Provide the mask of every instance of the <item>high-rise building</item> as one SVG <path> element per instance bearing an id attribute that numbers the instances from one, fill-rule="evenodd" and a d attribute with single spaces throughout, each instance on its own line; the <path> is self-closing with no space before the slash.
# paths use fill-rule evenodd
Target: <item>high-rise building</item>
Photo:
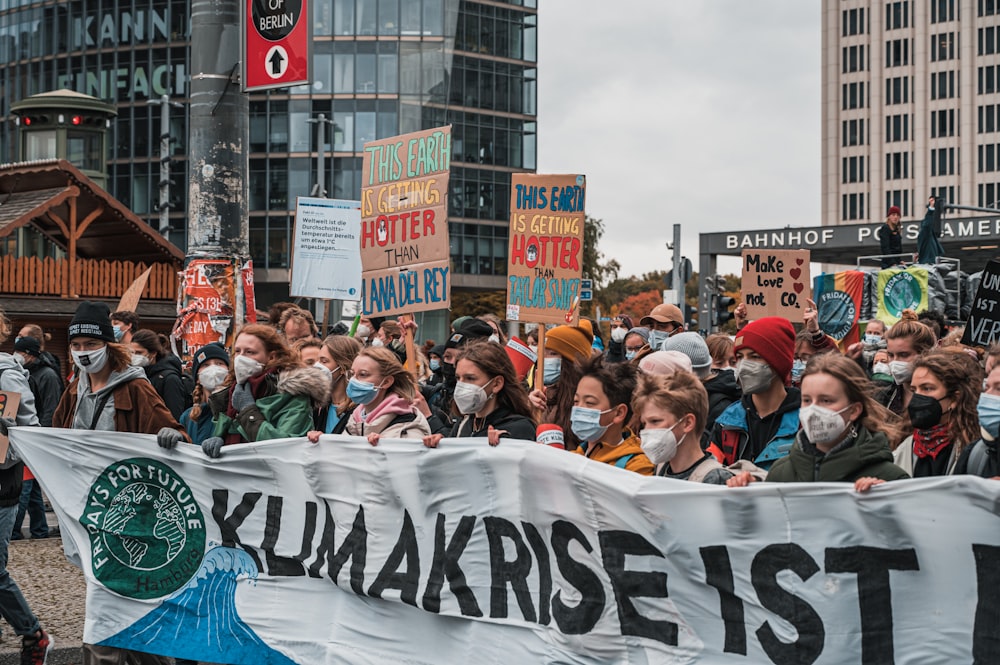
<path id="1" fill-rule="evenodd" d="M 928 197 L 933 194 L 956 204 L 996 208 L 1000 202 L 1000 0 L 823 0 L 822 29 L 822 221 L 826 225 L 883 219 L 890 205 L 901 207 L 903 219 L 922 218 Z"/>
<path id="2" fill-rule="evenodd" d="M 296 197 L 309 195 L 317 178 L 317 124 L 306 122 L 322 113 L 336 123 L 326 133 L 328 196 L 359 199 L 363 143 L 374 139 L 452 123 L 453 149 L 449 204 L 451 250 L 455 288 L 503 288 L 506 265 L 510 174 L 536 169 L 537 0 L 315 0 L 313 7 L 312 84 L 252 94 L 250 99 L 249 246 L 255 264 L 257 297 L 262 303 L 287 298 L 291 221 Z M 66 88 L 116 103 L 118 115 L 111 128 L 108 189 L 138 215 L 158 228 L 160 108 L 154 103 L 164 94 L 182 105 L 169 111 L 172 143 L 171 238 L 184 248 L 187 170 L 186 151 L 188 82 L 190 75 L 189 2 L 161 0 L 0 0 L 0 119 L 0 161 L 14 161 L 15 131 L 9 105 L 32 94 Z M 444 329 L 432 316 L 431 330 Z M 30 153 L 28 160 L 49 156 Z"/>

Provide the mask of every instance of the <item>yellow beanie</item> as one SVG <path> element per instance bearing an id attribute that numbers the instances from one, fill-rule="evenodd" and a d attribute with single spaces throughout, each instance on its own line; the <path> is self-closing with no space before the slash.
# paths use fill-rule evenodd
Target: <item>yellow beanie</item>
<path id="1" fill-rule="evenodd" d="M 547 350 L 552 350 L 569 361 L 582 362 L 590 357 L 594 337 L 590 321 L 581 318 L 579 326 L 561 325 L 545 333 L 545 346 Z"/>

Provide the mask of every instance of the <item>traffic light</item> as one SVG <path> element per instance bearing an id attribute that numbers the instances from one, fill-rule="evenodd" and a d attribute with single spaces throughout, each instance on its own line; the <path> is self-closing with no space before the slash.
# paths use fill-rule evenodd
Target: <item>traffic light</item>
<path id="1" fill-rule="evenodd" d="M 734 317 L 733 313 L 728 310 L 736 304 L 736 298 L 723 295 L 717 295 L 715 301 L 715 307 L 716 325 L 720 327 L 722 326 Z"/>
<path id="2" fill-rule="evenodd" d="M 684 305 L 684 317 L 688 330 L 698 330 L 698 316 L 697 309 L 686 303 Z"/>

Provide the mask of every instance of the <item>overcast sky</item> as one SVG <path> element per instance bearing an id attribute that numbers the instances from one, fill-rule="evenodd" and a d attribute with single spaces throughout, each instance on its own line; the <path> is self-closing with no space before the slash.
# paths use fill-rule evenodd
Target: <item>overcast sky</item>
<path id="1" fill-rule="evenodd" d="M 539 0 L 538 115 L 538 173 L 583 173 L 588 177 L 587 214 L 603 219 L 607 230 L 600 249 L 623 264 L 623 276 L 671 267 L 671 258 L 665 244 L 672 239 L 672 224 L 682 224 L 682 250 L 698 267 L 698 233 L 820 224 L 820 3 L 785 0 L 692 0 L 655 2 L 644 0 Z M 738 271 L 739 259 L 719 265 L 726 272 Z"/>

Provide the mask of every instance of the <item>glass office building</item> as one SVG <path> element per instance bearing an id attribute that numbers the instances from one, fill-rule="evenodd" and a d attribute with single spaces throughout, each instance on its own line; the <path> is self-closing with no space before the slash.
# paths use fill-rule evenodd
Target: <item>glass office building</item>
<path id="1" fill-rule="evenodd" d="M 249 243 L 257 274 L 257 293 L 261 303 L 286 298 L 292 216 L 296 197 L 309 194 L 316 182 L 317 130 L 308 120 L 322 113 L 335 122 L 326 133 L 328 196 L 340 198 L 359 198 L 362 145 L 369 140 L 446 124 L 453 124 L 453 161 L 449 215 L 455 288 L 503 288 L 506 262 L 510 173 L 536 169 L 536 0 L 314 0 L 313 84 L 254 94 L 250 97 Z M 14 162 L 16 137 L 9 104 L 32 94 L 67 88 L 118 104 L 118 118 L 111 128 L 108 190 L 140 216 L 158 226 L 160 107 L 155 103 L 163 94 L 184 105 L 188 91 L 190 52 L 188 3 L 174 0 L 0 0 L 0 117 L 6 120 L 0 133 L 0 160 Z M 171 109 L 172 165 L 171 226 L 185 228 L 187 110 L 183 107 Z M 183 233 L 173 233 L 171 239 L 183 244 Z"/>

